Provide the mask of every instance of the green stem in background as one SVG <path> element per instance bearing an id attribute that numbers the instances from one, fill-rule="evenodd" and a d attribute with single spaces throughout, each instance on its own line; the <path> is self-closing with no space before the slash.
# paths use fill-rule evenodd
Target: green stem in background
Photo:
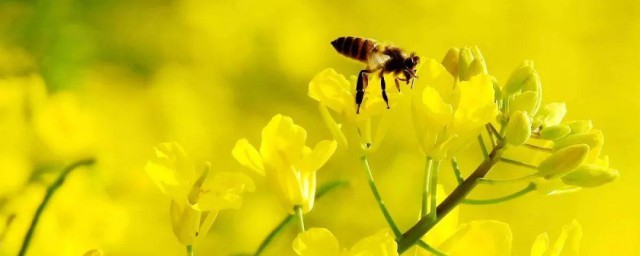
<path id="1" fill-rule="evenodd" d="M 437 208 L 437 217 L 434 221 L 427 217 L 429 216 L 423 217 L 397 240 L 398 248 L 398 253 L 403 253 L 419 240 L 452 210 L 474 189 L 477 184 L 479 179 L 485 176 L 499 160 L 506 149 L 505 145 L 501 142 L 495 147 L 489 155 L 489 158 L 484 160 L 467 179 L 449 194 L 442 203 L 439 204 Z"/>
<path id="2" fill-rule="evenodd" d="M 193 249 L 192 245 L 187 245 L 186 248 L 187 254 L 188 256 L 192 256 L 194 255 L 193 253 Z"/>
<path id="3" fill-rule="evenodd" d="M 47 188 L 45 196 L 43 200 L 38 207 L 35 213 L 24 239 L 20 250 L 17 256 L 24 256 L 26 253 L 29 246 L 34 233 L 36 227 L 44 210 L 52 197 L 57 190 L 62 186 L 67 176 L 74 170 L 82 166 L 91 165 L 95 163 L 95 159 L 84 159 L 71 164 L 64 168 L 56 180 Z"/>
<path id="4" fill-rule="evenodd" d="M 538 169 L 538 167 L 534 165 L 526 163 L 520 161 L 502 157 L 501 160 L 503 162 L 519 166 L 536 170 Z"/>
<path id="5" fill-rule="evenodd" d="M 454 156 L 451 160 L 451 165 L 455 175 L 458 184 L 460 184 L 465 181 L 464 180 L 463 176 L 462 176 L 460 168 L 455 157 Z"/>
<path id="6" fill-rule="evenodd" d="M 502 140 L 503 139 L 500 135 L 500 131 L 499 133 L 496 128 L 492 125 L 494 124 L 488 123 L 486 126 L 494 135 L 498 140 Z"/>
<path id="7" fill-rule="evenodd" d="M 440 161 L 434 161 L 434 163 L 429 173 L 429 187 L 430 205 L 429 214 L 428 214 L 431 220 L 435 220 L 437 217 L 437 212 L 436 208 L 437 204 L 436 198 L 437 194 L 437 181 L 439 170 L 440 165 Z"/>
<path id="8" fill-rule="evenodd" d="M 368 161 L 367 156 L 363 155 L 360 159 L 364 170 L 365 170 L 370 188 L 380 209 L 383 214 L 386 221 L 392 230 L 392 231 L 396 237 L 400 237 L 402 234 L 401 232 L 393 220 L 381 197 L 374 180 Z"/>
<path id="9" fill-rule="evenodd" d="M 305 230 L 304 219 L 302 211 L 302 207 L 298 205 L 297 204 L 294 208 L 294 210 L 295 214 L 299 221 L 298 220 L 300 231 L 301 232 L 305 232 Z"/>
<path id="10" fill-rule="evenodd" d="M 484 155 L 485 160 L 489 159 L 489 154 L 484 142 L 484 141 L 481 134 L 479 134 L 477 138 L 479 145 L 482 151 L 483 157 Z"/>
<path id="11" fill-rule="evenodd" d="M 253 255 L 257 256 L 261 255 L 274 238 L 294 219 L 294 215 L 287 215 L 268 235 L 263 241 Z M 325 184 L 319 187 L 316 192 L 315 198 L 316 200 L 322 197 L 331 191 L 337 188 L 347 185 L 349 181 L 343 180 L 337 180 Z"/>
<path id="12" fill-rule="evenodd" d="M 442 252 L 437 249 L 432 247 L 422 240 L 418 240 L 417 243 L 417 245 L 434 255 L 437 256 L 447 256 L 446 254 Z"/>
<path id="13" fill-rule="evenodd" d="M 433 160 L 432 158 L 428 156 L 426 160 L 424 171 L 423 187 L 422 194 L 422 202 L 421 206 L 420 217 L 424 216 L 428 214 L 428 206 L 429 184 L 429 177 L 431 174 L 431 170 L 433 167 Z"/>
<path id="14" fill-rule="evenodd" d="M 461 202 L 464 204 L 475 205 L 482 205 L 495 204 L 505 202 L 523 196 L 536 189 L 536 185 L 533 183 L 529 183 L 529 185 L 523 189 L 509 195 L 504 196 L 502 197 L 491 199 L 465 199 Z"/>
<path id="15" fill-rule="evenodd" d="M 539 177 L 541 177 L 540 176 L 537 172 L 532 174 L 521 177 L 512 179 L 498 180 L 482 178 L 479 179 L 478 182 L 484 184 L 495 184 L 504 183 L 502 184 L 511 183 L 515 183 L 527 181 L 530 181 Z"/>

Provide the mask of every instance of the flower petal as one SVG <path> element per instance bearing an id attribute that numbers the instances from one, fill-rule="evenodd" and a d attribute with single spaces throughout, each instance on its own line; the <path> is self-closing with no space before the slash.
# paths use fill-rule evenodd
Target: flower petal
<path id="1" fill-rule="evenodd" d="M 532 246 L 531 251 L 531 256 L 544 256 L 545 254 L 548 250 L 550 246 L 549 237 L 547 233 L 543 233 L 538 236 Z"/>
<path id="2" fill-rule="evenodd" d="M 315 172 L 326 163 L 336 150 L 337 146 L 337 142 L 334 140 L 328 141 L 330 140 L 324 140 L 319 142 L 315 147 L 309 154 L 305 156 L 301 166 L 300 167 L 301 171 L 311 172 Z"/>
<path id="3" fill-rule="evenodd" d="M 241 164 L 253 170 L 259 174 L 264 176 L 265 172 L 264 168 L 264 164 L 261 156 L 257 150 L 249 143 L 247 139 L 243 138 L 238 140 L 235 145 L 232 151 L 233 157 Z"/>
<path id="4" fill-rule="evenodd" d="M 308 90 L 308 94 L 310 97 L 327 106 L 338 113 L 342 113 L 344 111 L 351 111 L 353 106 L 353 98 L 350 89 L 350 83 L 342 74 L 338 74 L 334 69 L 329 68 L 322 71 L 313 78 L 309 84 Z"/>
<path id="5" fill-rule="evenodd" d="M 216 211 L 230 208 L 237 209 L 242 205 L 242 196 L 246 191 L 251 192 L 255 190 L 255 186 L 253 180 L 248 176 L 244 174 L 236 172 L 219 172 L 212 177 L 206 180 L 202 187 L 198 204 L 203 211 Z"/>
<path id="6" fill-rule="evenodd" d="M 348 254 L 350 256 L 397 256 L 397 244 L 389 230 L 385 229 L 380 231 L 374 235 L 365 238 L 356 243 L 351 249 Z"/>
<path id="7" fill-rule="evenodd" d="M 295 124 L 290 117 L 278 114 L 271 119 L 271 121 L 264 128 L 262 132 L 262 141 L 260 149 L 260 152 L 263 157 L 265 164 L 270 164 L 277 168 L 287 168 L 287 163 L 282 162 L 283 156 L 289 163 L 294 165 L 298 163 L 301 159 L 307 136 L 306 130 L 300 126 Z"/>
<path id="8" fill-rule="evenodd" d="M 460 255 L 489 256 L 511 255 L 511 250 L 512 234 L 509 225 L 505 223 L 497 221 L 490 220 L 488 221 L 474 221 L 460 226 L 457 232 L 444 242 L 439 248 L 444 252 L 451 256 Z"/>
<path id="9" fill-rule="evenodd" d="M 192 245 L 198 235 L 199 229 L 200 220 L 201 212 L 197 206 L 193 206 L 186 203 L 179 203 L 175 201 L 171 202 L 170 212 L 172 224 L 173 231 L 179 242 L 185 245 Z"/>
<path id="10" fill-rule="evenodd" d="M 328 229 L 322 228 L 311 228 L 306 231 L 298 234 L 293 243 L 293 248 L 296 253 L 301 256 L 317 256 L 340 255 L 341 253 L 338 240 L 335 237 Z"/>

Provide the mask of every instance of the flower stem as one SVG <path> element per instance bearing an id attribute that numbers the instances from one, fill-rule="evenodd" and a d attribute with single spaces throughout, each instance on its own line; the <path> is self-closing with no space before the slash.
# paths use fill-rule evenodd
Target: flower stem
<path id="1" fill-rule="evenodd" d="M 254 254 L 256 256 L 262 255 L 262 253 L 276 236 L 294 219 L 294 215 L 287 215 L 268 235 L 263 241 L 258 248 Z M 348 181 L 344 180 L 337 180 L 325 184 L 318 188 L 317 193 L 316 191 L 315 199 L 318 199 L 322 197 L 332 190 L 337 188 L 348 184 Z"/>
<path id="2" fill-rule="evenodd" d="M 523 189 L 509 195 L 504 196 L 502 197 L 491 199 L 465 199 L 461 202 L 464 204 L 475 205 L 482 205 L 495 204 L 505 202 L 522 196 L 536 189 L 536 187 L 534 183 L 529 183 L 529 185 Z"/>
<path id="3" fill-rule="evenodd" d="M 192 245 L 187 245 L 186 248 L 187 254 L 188 256 L 192 256 L 194 255 L 193 253 L 193 249 Z"/>
<path id="4" fill-rule="evenodd" d="M 485 127 L 492 146 L 495 147 L 497 145 L 493 135 L 494 135 L 492 131 L 487 124 Z"/>
<path id="5" fill-rule="evenodd" d="M 297 204 L 294 208 L 295 214 L 297 217 L 299 221 L 300 232 L 305 232 L 304 218 L 303 215 L 302 211 L 302 207 L 298 205 Z"/>
<path id="6" fill-rule="evenodd" d="M 446 254 L 431 246 L 422 240 L 418 240 L 417 243 L 417 245 L 434 255 L 437 256 L 446 256 Z"/>
<path id="7" fill-rule="evenodd" d="M 519 161 L 503 157 L 501 159 L 502 163 L 503 162 L 519 166 L 536 170 L 539 168 L 537 166 Z"/>
<path id="8" fill-rule="evenodd" d="M 465 181 L 464 180 L 463 176 L 462 176 L 460 168 L 455 157 L 454 156 L 451 160 L 451 165 L 455 175 L 458 184 L 460 184 Z"/>
<path id="9" fill-rule="evenodd" d="M 29 246 L 34 233 L 36 227 L 43 212 L 50 200 L 54 194 L 63 184 L 66 178 L 71 172 L 79 167 L 87 165 L 92 165 L 95 161 L 95 159 L 84 159 L 69 165 L 63 169 L 61 173 L 55 181 L 48 187 L 44 198 L 38 207 L 35 213 L 24 239 L 20 250 L 17 256 L 24 256 L 26 253 Z"/>
<path id="10" fill-rule="evenodd" d="M 474 189 L 477 184 L 479 179 L 484 177 L 499 160 L 506 149 L 505 144 L 502 142 L 495 147 L 489 155 L 489 158 L 484 160 L 467 179 L 448 195 L 443 202 L 438 205 L 437 210 L 437 218 L 433 221 L 427 216 L 420 219 L 416 224 L 403 234 L 401 238 L 397 239 L 399 253 L 403 253 L 413 245 L 440 221 L 453 209 Z"/>
<path id="11" fill-rule="evenodd" d="M 392 231 L 396 237 L 400 237 L 402 234 L 401 232 L 393 220 L 381 197 L 374 180 L 368 161 L 367 156 L 363 155 L 360 159 L 364 170 L 365 170 L 370 188 L 380 209 L 383 214 L 386 221 L 392 230 Z"/>
<path id="12" fill-rule="evenodd" d="M 430 168 L 429 183 L 429 188 L 430 204 L 429 215 L 431 220 L 435 220 L 437 217 L 436 209 L 437 203 L 436 199 L 437 191 L 437 181 L 440 163 L 440 161 L 434 161 L 434 163 L 431 169 Z"/>
<path id="13" fill-rule="evenodd" d="M 496 128 L 493 126 L 494 125 L 490 123 L 485 126 L 491 131 L 491 134 L 492 132 L 497 139 L 498 137 L 498 140 L 502 140 L 502 137 L 500 136 L 500 132 L 498 132 Z"/>
<path id="14" fill-rule="evenodd" d="M 428 205 L 429 183 L 429 178 L 431 174 L 431 170 L 433 167 L 433 160 L 432 158 L 428 156 L 426 160 L 424 171 L 423 187 L 422 196 L 422 201 L 421 208 L 420 217 L 424 216 L 428 214 Z"/>
<path id="15" fill-rule="evenodd" d="M 537 173 L 532 174 L 521 177 L 512 179 L 500 180 L 489 179 L 481 178 L 477 181 L 480 183 L 486 184 L 511 183 L 516 183 L 520 182 L 529 181 L 541 176 Z"/>
<path id="16" fill-rule="evenodd" d="M 477 138 L 479 145 L 482 151 L 483 157 L 484 155 L 485 160 L 489 159 L 489 154 L 484 142 L 484 141 L 481 134 L 479 134 Z"/>
<path id="17" fill-rule="evenodd" d="M 532 149 L 545 152 L 549 152 L 549 153 L 553 152 L 553 150 L 549 148 L 544 147 L 531 144 L 527 143 L 525 143 L 524 146 L 525 146 Z"/>

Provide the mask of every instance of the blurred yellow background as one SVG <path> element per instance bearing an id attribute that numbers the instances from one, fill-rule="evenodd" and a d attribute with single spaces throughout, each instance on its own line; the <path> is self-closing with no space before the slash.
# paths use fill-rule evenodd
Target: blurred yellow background
<path id="1" fill-rule="evenodd" d="M 441 59 L 449 47 L 478 45 L 483 52 L 490 72 L 503 83 L 516 66 L 526 59 L 534 60 L 544 86 L 544 102 L 565 101 L 569 108 L 567 119 L 590 119 L 606 136 L 604 151 L 622 174 L 619 180 L 607 186 L 559 196 L 530 195 L 503 204 L 488 206 L 461 206 L 460 222 L 478 219 L 496 219 L 512 225 L 514 255 L 527 255 L 537 234 L 548 231 L 553 241 L 563 226 L 576 218 L 583 226 L 582 255 L 639 255 L 640 247 L 640 210 L 636 198 L 640 181 L 638 154 L 640 123 L 640 89 L 636 79 L 640 65 L 640 1 L 625 0 L 607 1 L 333 1 L 185 0 L 98 1 L 33 1 L 0 1 L 0 177 L 0 214 L 5 221 L 13 209 L 18 215 L 0 243 L 0 254 L 14 255 L 46 186 L 61 164 L 74 160 L 76 144 L 87 143 L 98 159 L 97 167 L 74 172 L 46 210 L 33 242 L 29 255 L 80 255 L 89 249 L 100 248 L 107 255 L 182 255 L 185 249 L 173 237 L 169 220 L 169 202 L 151 182 L 143 168 L 155 144 L 175 139 L 197 158 L 212 161 L 216 170 L 245 171 L 230 155 L 234 142 L 242 137 L 259 142 L 261 128 L 277 113 L 287 114 L 308 130 L 311 143 L 331 137 L 318 114 L 316 103 L 307 96 L 308 81 L 318 72 L 330 66 L 344 74 L 355 75 L 362 66 L 337 54 L 328 42 L 342 35 L 362 36 L 392 42 L 423 57 Z M 307 218 L 308 226 L 329 227 L 342 243 L 349 246 L 386 225 L 370 193 L 356 156 L 341 149 L 318 174 L 320 183 L 340 178 L 349 179 L 351 184 L 320 199 Z M 380 150 L 371 156 L 371 164 L 381 192 L 402 229 L 407 229 L 417 220 L 424 159 L 419 152 L 411 123 L 404 119 L 391 128 Z M 247 196 L 241 209 L 222 212 L 204 243 L 196 244 L 196 255 L 229 255 L 253 252 L 265 236 L 286 215 L 262 178 L 254 175 L 258 191 Z M 290 245 L 296 231 L 292 228 L 276 239 L 266 255 L 293 255 Z M 471 145 L 461 165 L 467 175 L 481 158 L 476 145 Z M 41 103 L 57 118 L 30 118 L 30 108 Z M 452 191 L 455 182 L 447 167 L 442 174 L 445 190 Z M 500 194 L 500 187 L 472 192 L 473 197 L 488 197 Z M 523 170 L 499 167 L 496 173 Z M 50 95 L 46 100 L 41 85 L 45 85 Z"/>

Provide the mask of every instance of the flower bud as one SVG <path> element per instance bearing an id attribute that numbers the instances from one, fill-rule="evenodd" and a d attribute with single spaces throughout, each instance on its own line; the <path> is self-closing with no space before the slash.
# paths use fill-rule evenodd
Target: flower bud
<path id="1" fill-rule="evenodd" d="M 505 136 L 505 141 L 509 144 L 515 146 L 521 145 L 525 143 L 531 134 L 531 123 L 527 113 L 522 111 L 518 111 L 513 114 L 510 119 L 506 127 Z"/>
<path id="2" fill-rule="evenodd" d="M 504 87 L 504 93 L 507 97 L 514 94 L 522 89 L 525 82 L 535 71 L 532 61 L 528 60 L 523 63 L 517 68 L 513 71 Z"/>
<path id="3" fill-rule="evenodd" d="M 473 60 L 473 56 L 470 49 L 466 47 L 465 47 L 460 50 L 460 52 L 458 62 L 458 78 L 461 80 L 468 80 L 468 71 L 470 65 Z"/>
<path id="4" fill-rule="evenodd" d="M 541 121 L 543 127 L 553 126 L 561 123 L 567 111 L 565 103 L 551 103 L 542 107 L 539 112 L 537 116 Z"/>
<path id="5" fill-rule="evenodd" d="M 457 77 L 458 69 L 458 62 L 460 53 L 460 49 L 458 48 L 451 48 L 447 53 L 443 59 L 442 61 L 442 65 L 446 68 L 449 73 L 455 77 L 456 75 Z"/>
<path id="6" fill-rule="evenodd" d="M 462 80 L 467 80 L 471 77 L 480 74 L 488 74 L 487 68 L 485 63 L 484 60 L 480 59 L 474 59 L 471 63 L 465 75 Z"/>
<path id="7" fill-rule="evenodd" d="M 588 133 L 580 134 L 576 134 L 567 136 L 559 140 L 555 141 L 554 150 L 557 150 L 571 145 L 580 144 L 586 144 L 592 149 L 598 148 L 602 145 L 604 141 L 604 137 L 601 131 L 597 130 L 593 130 Z"/>
<path id="8" fill-rule="evenodd" d="M 553 140 L 557 140 L 562 138 L 566 136 L 571 132 L 571 128 L 567 125 L 563 124 L 559 124 L 559 125 L 550 126 L 548 127 L 544 127 L 540 132 L 540 136 L 542 139 Z"/>
<path id="9" fill-rule="evenodd" d="M 520 111 L 527 112 L 531 116 L 535 115 L 536 107 L 540 97 L 538 93 L 533 91 L 529 91 L 516 95 L 509 103 L 509 113 L 514 113 Z"/>
<path id="10" fill-rule="evenodd" d="M 555 152 L 550 156 L 539 164 L 538 169 L 539 173 L 547 179 L 551 179 L 561 177 L 579 167 L 585 160 L 589 151 L 589 146 L 585 144 L 578 144 L 569 146 Z"/>
<path id="11" fill-rule="evenodd" d="M 172 224 L 173 231 L 179 242 L 185 245 L 192 245 L 198 235 L 201 218 L 201 212 L 197 206 L 191 205 L 184 203 L 177 203 L 176 201 L 172 201 L 170 209 L 171 220 Z"/>
<path id="12" fill-rule="evenodd" d="M 592 164 L 586 164 L 581 166 L 574 171 L 562 177 L 562 181 L 566 184 L 571 185 L 582 187 L 595 187 L 600 186 L 613 181 L 619 177 L 619 172 L 617 170 L 603 166 Z"/>
<path id="13" fill-rule="evenodd" d="M 581 134 L 589 132 L 593 127 L 593 124 L 591 120 L 578 120 L 576 121 L 572 121 L 567 123 L 571 129 L 571 133 L 569 134 Z"/>

